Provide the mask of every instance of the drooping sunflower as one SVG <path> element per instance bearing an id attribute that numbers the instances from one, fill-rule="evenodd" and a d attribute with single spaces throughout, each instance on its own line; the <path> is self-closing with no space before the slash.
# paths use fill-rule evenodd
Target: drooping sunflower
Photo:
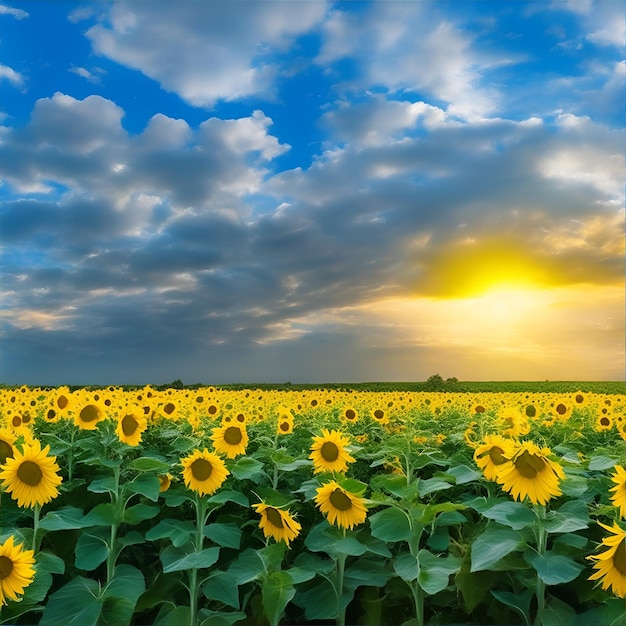
<path id="1" fill-rule="evenodd" d="M 548 448 L 540 448 L 529 440 L 516 444 L 514 453 L 508 462 L 502 465 L 501 469 L 497 474 L 496 479 L 503 489 L 512 495 L 514 499 L 520 501 L 528 497 L 533 504 L 544 504 L 553 497 L 561 495 L 559 485 L 560 481 L 566 477 L 560 464 L 548 458 L 552 451 Z"/>
<path id="2" fill-rule="evenodd" d="M 329 472 L 337 472 L 342 473 L 346 471 L 349 463 L 356 461 L 346 450 L 345 446 L 349 445 L 350 441 L 348 437 L 343 436 L 339 431 L 323 429 L 322 436 L 314 436 L 309 457 L 313 462 L 314 468 L 314 473 Z"/>
<path id="3" fill-rule="evenodd" d="M 626 597 L 626 532 L 614 521 L 612 527 L 606 525 L 598 522 L 601 526 L 613 535 L 606 537 L 602 540 L 602 546 L 608 546 L 608 550 L 596 555 L 591 555 L 586 558 L 595 561 L 593 569 L 598 570 L 590 576 L 588 580 L 600 580 L 603 591 L 610 589 L 617 597 L 622 598 Z"/>
<path id="4" fill-rule="evenodd" d="M 22 548 L 22 544 L 14 545 L 14 538 L 12 535 L 2 544 L 0 544 L 0 607 L 7 604 L 7 599 L 15 601 L 19 599 L 18 596 L 24 594 L 24 589 L 32 583 L 35 575 L 35 570 L 33 566 L 35 562 L 33 550 L 26 550 Z"/>
<path id="5" fill-rule="evenodd" d="M 16 436 L 12 431 L 7 428 L 0 428 L 0 465 L 4 464 L 8 458 L 13 458 L 14 455 Z"/>
<path id="6" fill-rule="evenodd" d="M 139 445 L 142 439 L 142 433 L 147 429 L 147 420 L 142 411 L 141 407 L 126 406 L 119 414 L 117 422 L 116 433 L 120 441 L 134 447 Z"/>
<path id="7" fill-rule="evenodd" d="M 367 514 L 365 504 L 365 500 L 361 497 L 344 489 L 335 480 L 324 484 L 316 490 L 317 494 L 315 498 L 315 502 L 319 509 L 327 518 L 330 524 L 349 529 L 364 522 Z"/>
<path id="8" fill-rule="evenodd" d="M 228 423 L 220 427 L 214 428 L 210 437 L 213 442 L 213 445 L 216 451 L 224 454 L 230 459 L 237 457 L 238 455 L 245 454 L 248 443 L 248 437 L 245 425 L 233 423 Z"/>
<path id="9" fill-rule="evenodd" d="M 614 494 L 610 498 L 614 505 L 619 508 L 620 517 L 626 518 L 626 470 L 620 465 L 614 466 L 615 472 L 611 477 L 612 480 L 616 485 L 608 490 Z"/>
<path id="10" fill-rule="evenodd" d="M 170 488 L 171 484 L 172 478 L 171 474 L 167 473 L 158 476 L 159 484 L 159 492 L 165 492 Z"/>
<path id="11" fill-rule="evenodd" d="M 515 451 L 515 445 L 514 441 L 501 435 L 487 435 L 481 444 L 476 447 L 473 457 L 476 463 L 488 480 L 496 480 L 498 474 L 506 463 L 511 459 Z"/>
<path id="12" fill-rule="evenodd" d="M 56 463 L 56 457 L 48 455 L 50 449 L 49 445 L 42 449 L 39 441 L 35 439 L 32 443 L 24 444 L 22 453 L 15 447 L 13 458 L 7 458 L 0 475 L 2 485 L 20 507 L 32 507 L 36 505 L 41 506 L 50 501 L 58 495 L 58 486 L 62 481 L 61 475 L 57 474 L 60 468 Z"/>
<path id="13" fill-rule="evenodd" d="M 259 526 L 263 532 L 265 537 L 271 537 L 277 541 L 284 541 L 288 547 L 290 542 L 298 536 L 301 526 L 288 511 L 280 508 L 271 506 L 262 502 L 251 506 L 261 515 L 261 520 Z"/>
<path id="14" fill-rule="evenodd" d="M 192 454 L 182 459 L 181 462 L 183 469 L 182 475 L 186 486 L 201 495 L 212 495 L 222 485 L 226 478 L 230 473 L 226 467 L 222 458 L 215 454 L 210 452 L 206 448 L 201 451 L 196 449 Z"/>

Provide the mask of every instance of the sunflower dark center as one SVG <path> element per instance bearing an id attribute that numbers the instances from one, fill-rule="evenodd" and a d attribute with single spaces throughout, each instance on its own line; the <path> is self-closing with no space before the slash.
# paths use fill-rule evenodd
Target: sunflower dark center
<path id="1" fill-rule="evenodd" d="M 21 463 L 17 471 L 18 478 L 24 483 L 32 487 L 38 486 L 43 476 L 43 472 L 37 463 L 32 461 L 26 460 Z"/>
<path id="2" fill-rule="evenodd" d="M 13 562 L 10 558 L 3 555 L 4 556 L 0 556 L 0 580 L 3 580 L 10 576 L 12 572 L 14 566 Z"/>
<path id="3" fill-rule="evenodd" d="M 356 415 L 355 411 L 352 409 L 348 409 L 345 411 L 345 415 L 346 419 L 351 420 L 355 419 Z"/>
<path id="4" fill-rule="evenodd" d="M 600 418 L 600 424 L 605 427 L 609 426 L 610 425 L 610 421 L 608 417 L 604 416 Z"/>
<path id="5" fill-rule="evenodd" d="M 14 428 L 18 428 L 22 424 L 22 420 L 20 416 L 18 415 L 17 415 L 12 418 L 12 425 Z"/>
<path id="6" fill-rule="evenodd" d="M 333 462 L 337 460 L 339 456 L 339 450 L 336 444 L 332 442 L 325 442 L 321 447 L 320 451 L 321 455 L 326 462 Z"/>
<path id="7" fill-rule="evenodd" d="M 176 407 L 173 403 L 169 402 L 164 405 L 163 410 L 167 415 L 171 415 L 175 411 Z"/>
<path id="8" fill-rule="evenodd" d="M 580 404 L 584 402 L 584 396 L 580 394 L 575 395 L 575 399 L 576 403 Z"/>
<path id="9" fill-rule="evenodd" d="M 345 511 L 352 509 L 352 501 L 340 488 L 336 488 L 331 494 L 329 498 L 330 502 L 336 510 Z"/>
<path id="10" fill-rule="evenodd" d="M 235 426 L 231 426 L 226 429 L 224 433 L 224 441 L 228 444 L 234 446 L 239 445 L 243 438 L 242 432 L 239 428 Z"/>
<path id="11" fill-rule="evenodd" d="M 545 461 L 536 455 L 530 453 L 527 449 L 514 461 L 517 471 L 524 477 L 530 479 L 534 479 L 538 473 L 542 471 L 545 465 Z"/>
<path id="12" fill-rule="evenodd" d="M 92 422 L 98 419 L 100 411 L 95 405 L 89 404 L 82 408 L 79 414 L 79 417 L 81 421 L 88 423 Z"/>
<path id="13" fill-rule="evenodd" d="M 217 412 L 217 407 L 214 405 L 210 405 L 208 408 L 208 413 L 211 415 L 215 415 Z"/>
<path id="14" fill-rule="evenodd" d="M 284 528 L 283 520 L 282 517 L 277 509 L 272 507 L 268 507 L 265 511 L 268 520 L 274 527 L 279 528 Z"/>
<path id="15" fill-rule="evenodd" d="M 122 430 L 125 436 L 129 436 L 133 435 L 136 431 L 139 425 L 137 421 L 134 416 L 127 414 L 122 418 L 121 425 Z"/>
<path id="16" fill-rule="evenodd" d="M 290 427 L 290 425 L 288 421 L 283 421 L 280 425 L 280 430 L 284 432 L 285 432 L 289 431 Z"/>
<path id="17" fill-rule="evenodd" d="M 49 409 L 46 413 L 46 419 L 51 420 L 53 420 L 56 416 L 56 411 L 53 409 Z"/>
<path id="18" fill-rule="evenodd" d="M 622 575 L 626 577 L 626 539 L 623 539 L 617 548 L 614 554 L 613 558 L 613 562 L 615 567 Z"/>
<path id="19" fill-rule="evenodd" d="M 563 415 L 567 412 L 567 408 L 565 404 L 560 403 L 556 406 L 556 410 L 559 415 Z"/>
<path id="20" fill-rule="evenodd" d="M 190 466 L 192 474 L 196 480 L 200 481 L 204 481 L 208 479 L 211 475 L 213 469 L 211 463 L 205 459 L 200 458 L 195 460 Z"/>
<path id="21" fill-rule="evenodd" d="M 535 417 L 536 413 L 536 409 L 535 406 L 531 405 L 527 405 L 525 411 L 526 416 L 529 417 Z"/>
<path id="22" fill-rule="evenodd" d="M 384 418 L 384 411 L 383 411 L 380 409 L 376 409 L 373 414 L 376 419 L 381 420 Z"/>
<path id="23" fill-rule="evenodd" d="M 475 407 L 475 413 L 481 413 L 485 412 L 486 408 L 481 405 L 479 405 Z"/>
<path id="24" fill-rule="evenodd" d="M 13 458 L 14 454 L 12 445 L 8 442 L 0 439 L 0 464 L 4 464 L 8 458 Z"/>
<path id="25" fill-rule="evenodd" d="M 490 458 L 494 465 L 501 465 L 507 461 L 508 459 L 504 456 L 503 452 L 504 452 L 501 448 L 497 446 L 493 446 L 488 453 Z"/>

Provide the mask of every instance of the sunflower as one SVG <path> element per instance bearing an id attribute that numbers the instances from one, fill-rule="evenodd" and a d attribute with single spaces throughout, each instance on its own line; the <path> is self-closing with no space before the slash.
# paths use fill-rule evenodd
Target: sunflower
<path id="1" fill-rule="evenodd" d="M 22 452 L 14 448 L 14 458 L 7 458 L 0 475 L 2 485 L 20 507 L 32 507 L 36 505 L 40 506 L 50 501 L 58 495 L 58 485 L 62 482 L 62 478 L 57 474 L 59 467 L 56 463 L 56 457 L 47 455 L 50 449 L 49 445 L 42 450 L 39 440 L 33 440 L 33 444 L 24 444 Z"/>
<path id="2" fill-rule="evenodd" d="M 340 432 L 334 430 L 322 429 L 322 436 L 317 436 L 313 437 L 314 441 L 310 448 L 311 452 L 308 459 L 312 459 L 314 467 L 314 473 L 327 472 L 345 472 L 349 463 L 356 461 L 353 457 L 349 455 L 345 448 L 350 442 L 348 438 L 343 436 Z"/>
<path id="3" fill-rule="evenodd" d="M 344 489 L 334 480 L 324 484 L 316 490 L 317 494 L 315 498 L 316 504 L 320 510 L 327 518 L 330 523 L 337 526 L 351 529 L 355 526 L 364 522 L 366 518 L 365 500 L 359 496 Z"/>
<path id="4" fill-rule="evenodd" d="M 553 497 L 561 495 L 559 484 L 560 480 L 565 478 L 564 472 L 560 464 L 549 459 L 551 452 L 549 448 L 540 448 L 533 443 L 527 441 L 517 444 L 512 458 L 503 464 L 496 477 L 497 482 L 501 484 L 502 488 L 513 496 L 515 500 L 522 500 L 527 497 L 535 504 L 544 504 Z"/>
<path id="5" fill-rule="evenodd" d="M 24 594 L 24 589 L 32 583 L 35 575 L 35 570 L 33 566 L 35 563 L 33 550 L 24 550 L 21 544 L 14 546 L 14 537 L 10 536 L 4 543 L 0 545 L 0 607 L 7 604 L 7 599 L 15 601 L 19 599 L 18 596 Z"/>
<path id="6" fill-rule="evenodd" d="M 597 417 L 594 428 L 597 432 L 607 431 L 613 429 L 613 419 L 611 414 L 608 410 L 604 413 L 600 412 Z"/>
<path id="7" fill-rule="evenodd" d="M 614 466 L 615 473 L 610 477 L 615 484 L 609 491 L 614 492 L 610 499 L 615 506 L 619 508 L 621 517 L 626 519 L 626 472 L 622 466 L 618 465 Z"/>
<path id="8" fill-rule="evenodd" d="M 626 532 L 614 520 L 613 527 L 611 527 L 598 522 L 601 526 L 613 534 L 603 539 L 602 544 L 610 548 L 606 551 L 596 555 L 591 555 L 586 558 L 596 561 L 592 567 L 597 571 L 590 576 L 588 580 L 601 580 L 601 585 L 603 590 L 610 589 L 618 597 L 622 598 L 626 597 Z"/>
<path id="9" fill-rule="evenodd" d="M 6 428 L 0 428 L 0 465 L 4 464 L 8 458 L 13 458 L 14 456 L 16 436 L 12 431 Z"/>
<path id="10" fill-rule="evenodd" d="M 211 438 L 214 448 L 217 452 L 225 454 L 227 458 L 232 459 L 241 454 L 245 454 L 248 443 L 248 437 L 245 425 L 230 423 L 224 425 L 213 429 Z"/>
<path id="11" fill-rule="evenodd" d="M 97 424 L 106 418 L 104 407 L 99 401 L 88 400 L 79 407 L 74 414 L 74 422 L 80 429 L 87 430 L 94 430 L 97 428 Z"/>
<path id="12" fill-rule="evenodd" d="M 289 434 L 293 432 L 294 424 L 293 416 L 289 413 L 280 413 L 277 425 L 277 434 L 282 435 Z"/>
<path id="13" fill-rule="evenodd" d="M 370 413 L 371 417 L 376 423 L 383 424 L 387 424 L 389 420 L 389 415 L 384 409 L 380 408 L 372 408 Z"/>
<path id="14" fill-rule="evenodd" d="M 340 414 L 340 418 L 345 422 L 352 423 L 358 421 L 358 413 L 356 409 L 351 406 L 347 406 L 342 410 Z"/>
<path id="15" fill-rule="evenodd" d="M 181 459 L 183 470 L 183 477 L 186 486 L 201 495 L 207 494 L 211 495 L 222 485 L 226 478 L 230 473 L 226 468 L 225 464 L 221 457 L 215 454 L 210 452 L 206 448 L 202 451 L 196 449 L 191 455 Z"/>
<path id="16" fill-rule="evenodd" d="M 301 526 L 288 511 L 262 503 L 252 505 L 256 512 L 261 515 L 261 520 L 259 526 L 263 531 L 265 538 L 271 537 L 277 541 L 284 541 L 288 547 L 290 542 L 298 536 Z"/>
<path id="17" fill-rule="evenodd" d="M 141 407 L 137 407 L 129 406 L 120 412 L 117 422 L 116 433 L 120 441 L 134 447 L 138 445 L 142 439 L 142 433 L 147 429 L 147 420 L 142 411 Z"/>
<path id="18" fill-rule="evenodd" d="M 497 422 L 502 430 L 502 434 L 513 438 L 528 434 L 529 430 L 529 425 L 527 420 L 522 414 L 519 408 L 515 406 L 505 406 L 498 410 L 497 417 Z"/>
<path id="19" fill-rule="evenodd" d="M 488 435 L 484 437 L 484 442 L 476 447 L 473 458 L 476 463 L 488 480 L 496 480 L 499 473 L 503 467 L 513 456 L 515 449 L 515 444 L 511 439 L 498 435 Z"/>
<path id="20" fill-rule="evenodd" d="M 165 492 L 170 488 L 171 484 L 172 478 L 171 474 L 167 473 L 158 476 L 159 484 L 159 492 Z"/>

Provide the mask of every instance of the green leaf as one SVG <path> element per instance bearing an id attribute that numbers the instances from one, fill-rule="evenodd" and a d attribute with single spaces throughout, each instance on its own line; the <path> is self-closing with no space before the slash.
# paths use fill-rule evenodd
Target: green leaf
<path id="1" fill-rule="evenodd" d="M 583 476 L 578 476 L 568 475 L 565 479 L 560 481 L 559 487 L 563 495 L 572 498 L 578 498 L 587 492 L 589 488 L 588 479 Z"/>
<path id="2" fill-rule="evenodd" d="M 419 574 L 419 563 L 416 557 L 408 552 L 401 552 L 393 561 L 394 570 L 401 579 L 408 583 L 415 581 Z"/>
<path id="3" fill-rule="evenodd" d="M 145 590 L 145 583 L 143 575 L 138 569 L 130 565 L 124 564 L 115 567 L 112 579 L 104 589 L 102 598 L 104 602 L 100 620 L 100 623 L 115 626 L 130 624 L 135 608 L 138 599 Z"/>
<path id="4" fill-rule="evenodd" d="M 182 547 L 193 538 L 195 531 L 195 527 L 193 522 L 174 519 L 164 519 L 146 533 L 146 539 L 152 541 L 165 538 L 169 539 L 175 547 Z"/>
<path id="5" fill-rule="evenodd" d="M 97 505 L 86 514 L 83 520 L 83 524 L 85 527 L 94 526 L 109 526 L 120 523 L 118 511 L 111 503 L 102 503 Z"/>
<path id="6" fill-rule="evenodd" d="M 154 622 L 154 626 L 180 626 L 183 624 L 189 624 L 191 612 L 189 606 L 177 606 L 173 609 L 169 610 L 169 605 L 167 608 L 160 612 Z"/>
<path id="7" fill-rule="evenodd" d="M 482 473 L 474 468 L 469 467 L 465 465 L 455 465 L 447 470 L 446 473 L 452 475 L 455 479 L 457 485 L 464 484 L 480 479 L 482 475 Z"/>
<path id="8" fill-rule="evenodd" d="M 243 620 L 247 617 L 245 613 L 237 611 L 238 612 L 231 612 L 217 611 L 201 608 L 199 612 L 199 626 L 231 626 L 237 622 Z"/>
<path id="9" fill-rule="evenodd" d="M 576 615 L 575 610 L 567 604 L 553 597 L 548 597 L 546 607 L 539 611 L 537 616 L 539 623 L 543 626 L 571 626 Z M 609 624 L 612 622 L 604 622 Z"/>
<path id="10" fill-rule="evenodd" d="M 510 592 L 493 590 L 489 593 L 501 603 L 514 609 L 523 617 L 524 621 L 528 624 L 530 623 L 530 618 L 529 614 L 531 601 L 534 595 L 534 591 L 531 589 L 526 589 L 525 591 L 515 594 Z"/>
<path id="11" fill-rule="evenodd" d="M 471 549 L 471 572 L 475 572 L 488 569 L 498 561 L 522 545 L 523 541 L 521 536 L 515 531 L 505 528 L 497 528 L 489 527 L 473 541 Z"/>
<path id="12" fill-rule="evenodd" d="M 108 544 L 110 533 L 109 528 L 97 527 L 92 529 L 83 531 L 80 535 L 76 544 L 75 553 L 75 564 L 77 568 L 87 571 L 93 571 L 108 558 L 110 548 Z"/>
<path id="13" fill-rule="evenodd" d="M 288 496 L 269 487 L 257 486 L 254 490 L 260 499 L 267 505 L 280 508 L 288 505 L 295 500 L 292 495 Z"/>
<path id="14" fill-rule="evenodd" d="M 548 512 L 544 525 L 545 529 L 550 533 L 566 533 L 587 528 L 590 522 L 589 513 L 587 505 L 584 501 L 576 500 L 568 500 L 558 510 Z"/>
<path id="15" fill-rule="evenodd" d="M 233 523 L 211 523 L 204 527 L 204 535 L 209 539 L 213 541 L 222 547 L 228 548 L 239 549 L 241 539 L 242 531 L 240 527 Z"/>
<path id="16" fill-rule="evenodd" d="M 386 542 L 409 541 L 413 535 L 413 531 L 409 519 L 405 513 L 399 509 L 394 507 L 389 507 L 376 513 L 369 517 L 370 527 L 372 536 Z"/>
<path id="17" fill-rule="evenodd" d="M 237 576 L 230 572 L 216 571 L 211 574 L 202 586 L 202 591 L 207 599 L 212 600 L 216 600 L 236 609 L 240 608 L 238 581 Z"/>
<path id="18" fill-rule="evenodd" d="M 318 570 L 314 569 L 306 569 L 296 566 L 286 570 L 292 578 L 294 584 L 299 584 L 307 581 L 312 579 L 316 574 Z"/>
<path id="19" fill-rule="evenodd" d="M 171 470 L 171 464 L 167 462 L 161 457 L 141 457 L 132 461 L 129 466 L 130 469 L 142 472 L 166 473 Z"/>
<path id="20" fill-rule="evenodd" d="M 249 507 L 249 501 L 245 494 L 241 492 L 232 490 L 220 490 L 215 494 L 207 499 L 208 503 L 222 504 L 228 502 L 232 502 L 247 508 Z"/>
<path id="21" fill-rule="evenodd" d="M 255 550 L 248 548 L 239 554 L 237 559 L 227 570 L 235 579 L 238 586 L 255 580 L 264 570 L 263 562 Z"/>
<path id="22" fill-rule="evenodd" d="M 367 551 L 367 546 L 363 544 L 352 534 L 348 534 L 344 537 L 342 532 L 338 529 L 329 525 L 324 521 L 313 528 L 308 534 L 305 540 L 305 544 L 308 549 L 314 552 L 325 552 L 334 557 L 341 555 L 359 556 Z"/>
<path id="23" fill-rule="evenodd" d="M 322 579 L 320 583 L 304 592 L 297 593 L 293 602 L 304 609 L 306 619 L 313 622 L 318 622 L 322 620 L 330 620 L 338 617 L 340 605 L 334 588 L 330 582 L 326 579 Z"/>
<path id="24" fill-rule="evenodd" d="M 50 596 L 42 615 L 40 626 L 96 626 L 99 622 L 102 605 L 99 595 L 101 590 L 98 582 L 78 576 Z"/>
<path id="25" fill-rule="evenodd" d="M 422 479 L 418 479 L 418 489 L 420 496 L 424 496 L 434 492 L 448 489 L 453 486 L 451 483 L 440 478 L 434 477 L 426 480 Z"/>
<path id="26" fill-rule="evenodd" d="M 159 499 L 160 491 L 160 483 L 158 477 L 152 474 L 141 474 L 132 481 L 124 485 L 124 490 L 126 494 L 139 494 L 144 496 L 155 503 Z"/>
<path id="27" fill-rule="evenodd" d="M 499 523 L 515 530 L 520 530 L 534 524 L 536 520 L 536 516 L 529 507 L 519 502 L 508 501 L 498 503 L 491 507 L 481 511 L 482 515 Z"/>
<path id="28" fill-rule="evenodd" d="M 189 490 L 172 486 L 170 489 L 160 494 L 160 495 L 167 506 L 172 507 L 180 507 L 185 502 L 194 502 Z"/>
<path id="29" fill-rule="evenodd" d="M 402 500 L 418 499 L 418 481 L 414 481 L 407 485 L 407 480 L 405 476 L 394 474 L 378 474 L 373 477 L 371 484 L 372 489 L 382 489 Z"/>
<path id="30" fill-rule="evenodd" d="M 384 561 L 370 557 L 364 556 L 354 561 L 345 569 L 344 576 L 344 584 L 349 588 L 355 588 L 363 586 L 383 587 L 389 580 L 392 576 L 391 572 L 388 570 Z"/>
<path id="31" fill-rule="evenodd" d="M 592 456 L 589 460 L 588 469 L 591 471 L 601 471 L 615 467 L 615 465 L 619 464 L 619 459 L 600 454 Z"/>
<path id="32" fill-rule="evenodd" d="M 42 551 L 36 554 L 36 565 L 37 571 L 45 571 L 52 574 L 65 574 L 65 562 L 58 556 L 49 552 Z"/>
<path id="33" fill-rule="evenodd" d="M 570 582 L 576 578 L 585 567 L 575 561 L 570 556 L 556 554 L 548 550 L 543 556 L 532 550 L 527 550 L 524 554 L 525 560 L 532 565 L 536 572 L 546 585 L 553 585 Z"/>
<path id="34" fill-rule="evenodd" d="M 112 476 L 106 476 L 93 480 L 87 487 L 88 491 L 95 493 L 108 493 L 117 494 L 117 488 L 115 478 Z"/>
<path id="35" fill-rule="evenodd" d="M 363 482 L 356 479 L 343 476 L 340 476 L 337 480 L 338 484 L 345 490 L 357 496 L 362 496 L 365 492 L 367 488 L 367 484 Z"/>
<path id="36" fill-rule="evenodd" d="M 125 510 L 123 516 L 123 522 L 133 525 L 140 523 L 142 521 L 156 517 L 160 512 L 160 507 L 144 503 L 140 503 Z"/>
<path id="37" fill-rule="evenodd" d="M 239 480 L 253 479 L 263 474 L 263 464 L 259 461 L 253 458 L 247 457 L 240 457 L 232 467 L 231 472 L 234 477 Z"/>
<path id="38" fill-rule="evenodd" d="M 446 557 L 437 556 L 426 550 L 420 550 L 418 554 L 419 564 L 418 582 L 421 588 L 429 595 L 433 595 L 446 588 L 449 583 L 449 576 L 459 570 L 461 565 L 461 559 L 449 555 Z"/>
<path id="39" fill-rule="evenodd" d="M 285 472 L 289 472 L 294 471 L 303 467 L 307 467 L 312 466 L 312 461 L 307 459 L 298 459 L 288 462 L 277 463 L 278 470 Z"/>
<path id="40" fill-rule="evenodd" d="M 73 506 L 69 506 L 62 509 L 50 512 L 44 517 L 40 521 L 39 527 L 44 530 L 51 531 L 77 529 L 85 528 L 83 510 Z"/>
<path id="41" fill-rule="evenodd" d="M 295 591 L 291 577 L 286 571 L 274 571 L 262 578 L 262 604 L 264 612 L 269 621 L 272 626 L 277 626 L 282 615 L 287 605 L 295 595 Z"/>
<path id="42" fill-rule="evenodd" d="M 163 565 L 163 573 L 193 569 L 200 569 L 209 567 L 215 563 L 219 556 L 220 548 L 213 547 L 197 552 L 186 553 L 179 549 L 172 546 L 168 546 L 160 553 L 160 559 Z"/>

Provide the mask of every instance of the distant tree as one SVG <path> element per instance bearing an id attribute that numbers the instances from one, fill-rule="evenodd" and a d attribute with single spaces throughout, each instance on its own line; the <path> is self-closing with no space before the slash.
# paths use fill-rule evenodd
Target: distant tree
<path id="1" fill-rule="evenodd" d="M 180 389 L 184 389 L 184 385 L 181 379 L 175 379 L 171 384 L 170 382 L 169 388 L 181 390 Z"/>
<path id="2" fill-rule="evenodd" d="M 448 377 L 445 382 L 448 383 L 455 384 L 459 382 L 457 378 L 455 377 Z"/>
<path id="3" fill-rule="evenodd" d="M 437 374 L 433 374 L 427 379 L 426 384 L 429 389 L 441 389 L 445 385 L 444 380 L 441 375 Z"/>

